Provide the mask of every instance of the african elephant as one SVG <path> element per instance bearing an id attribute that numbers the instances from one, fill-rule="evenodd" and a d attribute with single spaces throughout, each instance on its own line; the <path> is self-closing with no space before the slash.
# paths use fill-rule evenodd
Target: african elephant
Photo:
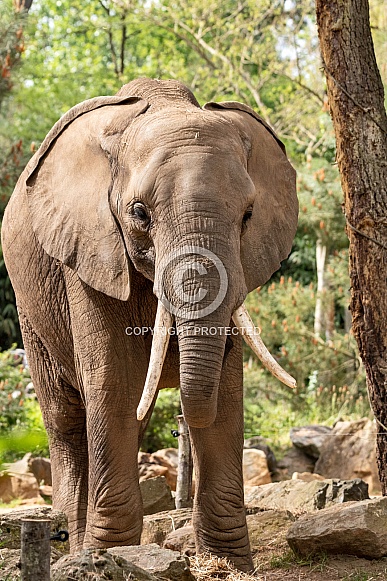
<path id="1" fill-rule="evenodd" d="M 202 109 L 192 93 L 180 82 L 140 79 L 127 84 L 114 96 L 93 98 L 74 107 L 57 122 L 23 172 L 8 205 L 3 222 L 2 239 L 5 261 L 15 290 L 24 342 L 34 383 L 49 436 L 53 476 L 53 505 L 68 514 L 71 549 L 139 544 L 142 525 L 142 506 L 138 481 L 137 452 L 159 388 L 180 386 L 183 412 L 190 429 L 196 475 L 194 521 L 197 549 L 228 557 L 241 571 L 252 568 L 243 501 L 242 462 L 243 432 L 242 363 L 242 334 L 277 377 L 290 384 L 294 381 L 275 362 L 256 335 L 243 303 L 247 293 L 266 282 L 290 251 L 296 228 L 298 210 L 294 171 L 286 157 L 285 148 L 268 125 L 249 107 L 238 102 L 207 103 Z"/>

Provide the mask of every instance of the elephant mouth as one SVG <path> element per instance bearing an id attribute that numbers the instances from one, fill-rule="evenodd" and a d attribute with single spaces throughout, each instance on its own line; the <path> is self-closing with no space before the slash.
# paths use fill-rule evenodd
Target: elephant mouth
<path id="1" fill-rule="evenodd" d="M 144 419 L 153 401 L 156 394 L 164 363 L 170 339 L 170 330 L 173 325 L 173 316 L 165 307 L 161 301 L 159 301 L 155 321 L 150 359 L 147 375 L 141 399 L 137 409 L 137 419 L 140 421 Z M 296 387 L 296 380 L 283 369 L 274 358 L 264 344 L 244 304 L 235 310 L 232 316 L 233 322 L 244 339 L 260 360 L 265 368 L 284 384 L 292 388 Z"/>

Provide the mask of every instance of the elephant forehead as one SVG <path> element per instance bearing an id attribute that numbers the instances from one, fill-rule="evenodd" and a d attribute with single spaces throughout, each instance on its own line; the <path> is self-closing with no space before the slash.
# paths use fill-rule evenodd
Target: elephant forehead
<path id="1" fill-rule="evenodd" d="M 157 158 L 157 163 L 162 162 L 175 155 L 184 149 L 191 152 L 196 151 L 223 154 L 233 152 L 233 156 L 238 155 L 242 158 L 246 157 L 242 141 L 235 127 L 227 120 L 222 119 L 210 112 L 198 109 L 199 110 L 165 110 L 152 115 L 145 115 L 137 121 L 132 129 L 131 139 L 126 139 L 136 163 L 140 165 L 144 164 L 144 159 Z"/>

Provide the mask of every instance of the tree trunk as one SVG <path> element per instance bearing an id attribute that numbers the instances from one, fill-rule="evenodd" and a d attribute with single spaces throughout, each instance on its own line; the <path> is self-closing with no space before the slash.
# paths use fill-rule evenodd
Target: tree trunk
<path id="1" fill-rule="evenodd" d="M 325 287 L 325 268 L 327 251 L 327 247 L 323 244 L 321 239 L 317 237 L 316 246 L 316 257 L 317 279 L 317 289 L 314 324 L 314 332 L 317 337 L 320 337 L 324 328 L 325 317 L 324 313 L 323 294 Z"/>
<path id="2" fill-rule="evenodd" d="M 369 21 L 369 8 L 367 0 L 317 0 L 316 5 L 320 44 L 337 144 L 337 157 L 344 193 L 348 235 L 350 243 L 351 308 L 353 320 L 353 329 L 365 367 L 371 404 L 378 424 L 378 465 L 383 494 L 387 494 L 387 267 L 387 118 L 384 106 L 384 92 L 374 53 Z"/>

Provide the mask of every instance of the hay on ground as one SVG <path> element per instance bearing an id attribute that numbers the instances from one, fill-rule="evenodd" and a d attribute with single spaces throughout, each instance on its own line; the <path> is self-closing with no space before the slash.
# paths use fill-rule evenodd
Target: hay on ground
<path id="1" fill-rule="evenodd" d="M 238 571 L 227 559 L 208 554 L 201 554 L 190 558 L 190 568 L 197 581 L 257 581 L 258 577 L 256 575 L 248 574 Z"/>

